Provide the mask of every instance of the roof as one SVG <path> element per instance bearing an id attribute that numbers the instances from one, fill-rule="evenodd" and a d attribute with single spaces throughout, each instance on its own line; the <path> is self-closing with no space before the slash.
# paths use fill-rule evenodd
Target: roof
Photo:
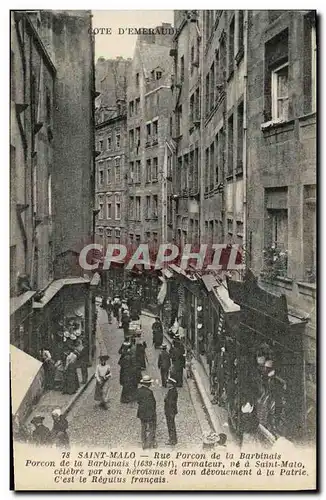
<path id="1" fill-rule="evenodd" d="M 54 281 L 49 285 L 45 291 L 43 298 L 39 302 L 34 302 L 33 307 L 34 309 L 38 309 L 42 308 L 61 290 L 64 286 L 80 284 L 85 284 L 90 283 L 90 278 L 76 277 L 74 278 L 69 278 L 59 279 Z"/>
<path id="2" fill-rule="evenodd" d="M 170 47 L 165 46 L 156 44 L 152 44 L 144 42 L 139 43 L 139 51 L 145 77 L 148 78 L 151 76 L 151 71 L 160 67 L 164 73 L 162 76 L 162 82 L 168 74 L 170 78 L 170 69 L 172 69 L 172 59 L 169 54 L 170 52 Z"/>
<path id="3" fill-rule="evenodd" d="M 12 392 L 11 396 L 12 408 L 12 414 L 15 415 L 24 399 L 30 387 L 39 371 L 42 366 L 42 363 L 28 354 L 12 345 L 10 347 L 11 375 L 11 382 Z"/>
<path id="4" fill-rule="evenodd" d="M 19 309 L 30 300 L 31 300 L 36 293 L 36 291 L 28 291 L 18 296 L 10 298 L 10 315 L 14 314 Z"/>

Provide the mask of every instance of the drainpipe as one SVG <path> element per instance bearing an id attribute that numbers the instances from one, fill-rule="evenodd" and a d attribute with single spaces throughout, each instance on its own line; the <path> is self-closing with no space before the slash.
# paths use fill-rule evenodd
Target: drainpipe
<path id="1" fill-rule="evenodd" d="M 248 80 L 247 76 L 248 72 L 248 11 L 246 9 L 244 19 L 244 104 L 243 133 L 243 191 L 243 225 L 244 223 L 243 232 L 243 247 L 245 251 L 245 268 L 246 270 L 248 265 L 247 232 L 247 111 L 248 89 Z"/>
<path id="2" fill-rule="evenodd" d="M 200 147 L 199 170 L 198 174 L 200 179 L 200 190 L 199 213 L 199 244 L 201 244 L 202 235 L 204 232 L 204 214 L 203 209 L 205 186 L 205 168 L 204 161 L 205 163 L 204 150 L 204 124 L 205 120 L 204 116 L 205 110 L 204 79 L 204 12 L 202 9 L 200 19 L 200 33 L 198 33 L 198 38 L 200 45 L 200 64 L 199 71 L 200 77 L 201 107 L 200 130 Z"/>

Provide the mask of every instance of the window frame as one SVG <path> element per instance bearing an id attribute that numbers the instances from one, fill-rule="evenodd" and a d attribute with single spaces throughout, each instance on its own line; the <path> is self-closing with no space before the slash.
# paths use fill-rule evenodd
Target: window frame
<path id="1" fill-rule="evenodd" d="M 289 89 L 288 90 L 288 94 L 286 98 L 282 98 L 278 98 L 278 87 L 279 89 L 278 80 L 278 73 L 286 67 L 289 70 L 289 62 L 288 60 L 271 71 L 271 101 L 272 121 L 287 121 L 289 117 L 289 112 L 286 117 L 282 117 L 278 116 L 278 103 L 280 99 L 284 100 L 287 99 L 289 104 Z M 289 88 L 289 71 L 288 72 L 287 78 L 288 84 Z"/>

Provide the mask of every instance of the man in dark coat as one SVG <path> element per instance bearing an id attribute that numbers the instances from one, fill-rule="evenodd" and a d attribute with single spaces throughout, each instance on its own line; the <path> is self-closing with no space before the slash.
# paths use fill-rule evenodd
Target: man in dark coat
<path id="1" fill-rule="evenodd" d="M 153 344 L 155 348 L 159 348 L 162 345 L 163 341 L 163 327 L 159 317 L 157 316 L 155 319 L 155 321 L 152 326 L 153 340 Z"/>
<path id="2" fill-rule="evenodd" d="M 69 448 L 69 437 L 67 432 L 68 428 L 68 422 L 66 418 L 62 414 L 60 408 L 53 410 L 52 414 L 53 422 L 53 427 L 51 431 L 51 437 L 52 443 L 56 445 L 59 448 Z"/>
<path id="3" fill-rule="evenodd" d="M 160 355 L 159 353 L 158 362 L 158 368 L 160 369 L 161 375 L 162 386 L 166 388 L 166 384 L 168 377 L 171 364 L 170 354 L 167 351 L 167 346 L 164 344 L 162 344 L 161 349 L 162 349 Z"/>
<path id="4" fill-rule="evenodd" d="M 165 397 L 164 402 L 164 408 L 168 430 L 169 436 L 169 441 L 167 444 L 173 446 L 177 444 L 177 436 L 175 422 L 175 417 L 178 412 L 177 404 L 178 398 L 178 394 L 176 386 L 176 380 L 172 378 L 168 378 L 167 382 L 169 389 Z"/>
<path id="5" fill-rule="evenodd" d="M 120 383 L 122 386 L 121 400 L 120 398 L 121 403 L 128 403 L 135 400 L 136 396 L 137 386 L 137 377 L 136 362 L 132 355 L 131 351 L 129 346 L 128 350 L 123 353 L 119 361 L 120 369 Z"/>
<path id="6" fill-rule="evenodd" d="M 42 416 L 36 416 L 31 420 L 31 424 L 35 426 L 35 428 L 32 434 L 32 441 L 35 445 L 42 446 L 51 444 L 51 434 L 49 429 L 43 423 L 44 417 Z"/>
<path id="7" fill-rule="evenodd" d="M 124 333 L 124 336 L 126 339 L 129 335 L 129 331 L 130 319 L 129 313 L 127 311 L 123 311 L 122 314 L 121 318 L 121 322 Z"/>
<path id="8" fill-rule="evenodd" d="M 141 422 L 141 436 L 143 449 L 152 448 L 156 447 L 156 423 L 157 419 L 156 410 L 156 402 L 154 394 L 150 388 L 152 380 L 148 375 L 144 375 L 140 382 L 141 386 L 137 392 L 137 401 L 138 405 L 137 418 L 139 418 Z"/>
<path id="9" fill-rule="evenodd" d="M 177 387 L 183 387 L 183 370 L 185 367 L 185 350 L 182 344 L 178 338 L 173 341 L 173 345 L 170 351 L 170 356 L 172 363 L 172 370 L 171 372 L 173 379 L 174 377 L 177 383 Z"/>

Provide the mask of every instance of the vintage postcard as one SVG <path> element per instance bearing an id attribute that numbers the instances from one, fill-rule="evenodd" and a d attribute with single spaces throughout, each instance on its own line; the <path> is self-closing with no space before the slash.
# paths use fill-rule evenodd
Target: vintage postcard
<path id="1" fill-rule="evenodd" d="M 316 490 L 316 128 L 317 12 L 306 10 L 142 10 L 134 11 L 48 10 L 12 10 L 10 37 L 10 357 L 14 490 L 182 490 Z"/>

